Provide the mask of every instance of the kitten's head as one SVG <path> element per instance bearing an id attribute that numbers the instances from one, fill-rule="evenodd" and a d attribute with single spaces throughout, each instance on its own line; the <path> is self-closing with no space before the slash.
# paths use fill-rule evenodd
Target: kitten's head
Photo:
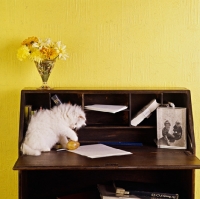
<path id="1" fill-rule="evenodd" d="M 84 112 L 80 106 L 76 105 L 67 104 L 68 108 L 67 114 L 69 125 L 70 128 L 73 129 L 77 130 L 83 126 L 87 125 L 86 124 L 86 117 Z"/>

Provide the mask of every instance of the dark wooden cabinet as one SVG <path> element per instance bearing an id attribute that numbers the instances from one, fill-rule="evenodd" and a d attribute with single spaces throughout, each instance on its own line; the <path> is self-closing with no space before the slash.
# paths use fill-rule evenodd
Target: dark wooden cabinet
<path id="1" fill-rule="evenodd" d="M 52 90 L 37 90 L 28 88 L 21 91 L 20 119 L 19 138 L 19 156 L 13 168 L 19 171 L 19 199 L 56 199 L 56 197 L 90 189 L 96 189 L 97 183 L 102 183 L 115 180 L 124 180 L 137 182 L 158 183 L 161 187 L 164 186 L 166 191 L 179 194 L 181 199 L 194 199 L 194 173 L 195 169 L 200 169 L 200 161 L 195 155 L 195 140 L 193 126 L 192 108 L 190 91 L 186 89 L 156 89 L 150 90 L 146 89 L 108 90 L 77 90 L 61 88 L 56 88 Z M 33 110 L 38 110 L 40 107 L 50 109 L 55 105 L 51 98 L 55 93 L 64 104 L 68 102 L 82 106 L 96 104 L 104 104 L 125 105 L 129 108 L 115 114 L 109 113 L 86 110 L 87 126 L 83 127 L 77 132 L 81 145 L 112 141 L 135 142 L 140 142 L 144 146 L 124 146 L 116 147 L 132 152 L 132 154 L 127 156 L 117 156 L 92 159 L 72 153 L 66 151 L 62 152 L 57 152 L 53 150 L 38 157 L 22 155 L 20 151 L 20 147 L 26 132 L 27 126 L 24 117 L 26 105 L 31 105 Z M 158 149 L 154 141 L 157 137 L 156 118 L 156 111 L 154 111 L 150 118 L 146 119 L 136 127 L 130 126 L 130 121 L 137 112 L 153 99 L 156 99 L 158 103 L 172 102 L 178 107 L 185 107 L 187 110 L 187 149 Z"/>

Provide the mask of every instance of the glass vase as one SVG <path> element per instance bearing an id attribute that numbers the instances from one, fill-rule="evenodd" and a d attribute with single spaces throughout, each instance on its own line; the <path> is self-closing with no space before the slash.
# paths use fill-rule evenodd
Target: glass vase
<path id="1" fill-rule="evenodd" d="M 42 81 L 42 86 L 37 89 L 46 90 L 52 89 L 47 85 L 47 84 L 49 77 L 54 66 L 55 62 L 55 60 L 45 60 L 41 62 L 36 62 L 35 60 L 35 63 L 36 67 L 41 77 Z"/>

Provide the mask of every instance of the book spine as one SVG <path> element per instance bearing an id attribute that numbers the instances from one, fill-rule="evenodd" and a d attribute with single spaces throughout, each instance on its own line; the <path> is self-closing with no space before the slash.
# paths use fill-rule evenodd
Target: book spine
<path id="1" fill-rule="evenodd" d="M 25 112 L 24 115 L 26 124 L 28 125 L 31 119 L 32 113 L 31 114 L 32 110 L 32 106 L 30 105 L 26 105 L 24 109 L 25 109 L 24 112 Z"/>
<path id="2" fill-rule="evenodd" d="M 161 198 L 174 199 L 178 199 L 179 195 L 178 197 L 178 194 L 163 193 L 159 192 L 155 192 L 139 191 L 127 191 L 125 192 L 129 194 L 128 195 L 144 196 L 156 198 Z"/>
<path id="3" fill-rule="evenodd" d="M 62 103 L 58 97 L 56 96 L 58 95 L 55 95 L 51 97 L 55 104 L 58 106 L 61 104 L 62 104 Z"/>

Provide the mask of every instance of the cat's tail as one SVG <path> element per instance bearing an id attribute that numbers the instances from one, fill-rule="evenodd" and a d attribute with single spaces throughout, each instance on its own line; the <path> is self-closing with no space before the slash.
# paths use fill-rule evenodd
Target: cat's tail
<path id="1" fill-rule="evenodd" d="M 22 143 L 21 148 L 22 153 L 28 155 L 38 156 L 41 155 L 41 152 L 38 150 L 33 149 L 29 147 L 29 146 L 24 143 Z"/>

